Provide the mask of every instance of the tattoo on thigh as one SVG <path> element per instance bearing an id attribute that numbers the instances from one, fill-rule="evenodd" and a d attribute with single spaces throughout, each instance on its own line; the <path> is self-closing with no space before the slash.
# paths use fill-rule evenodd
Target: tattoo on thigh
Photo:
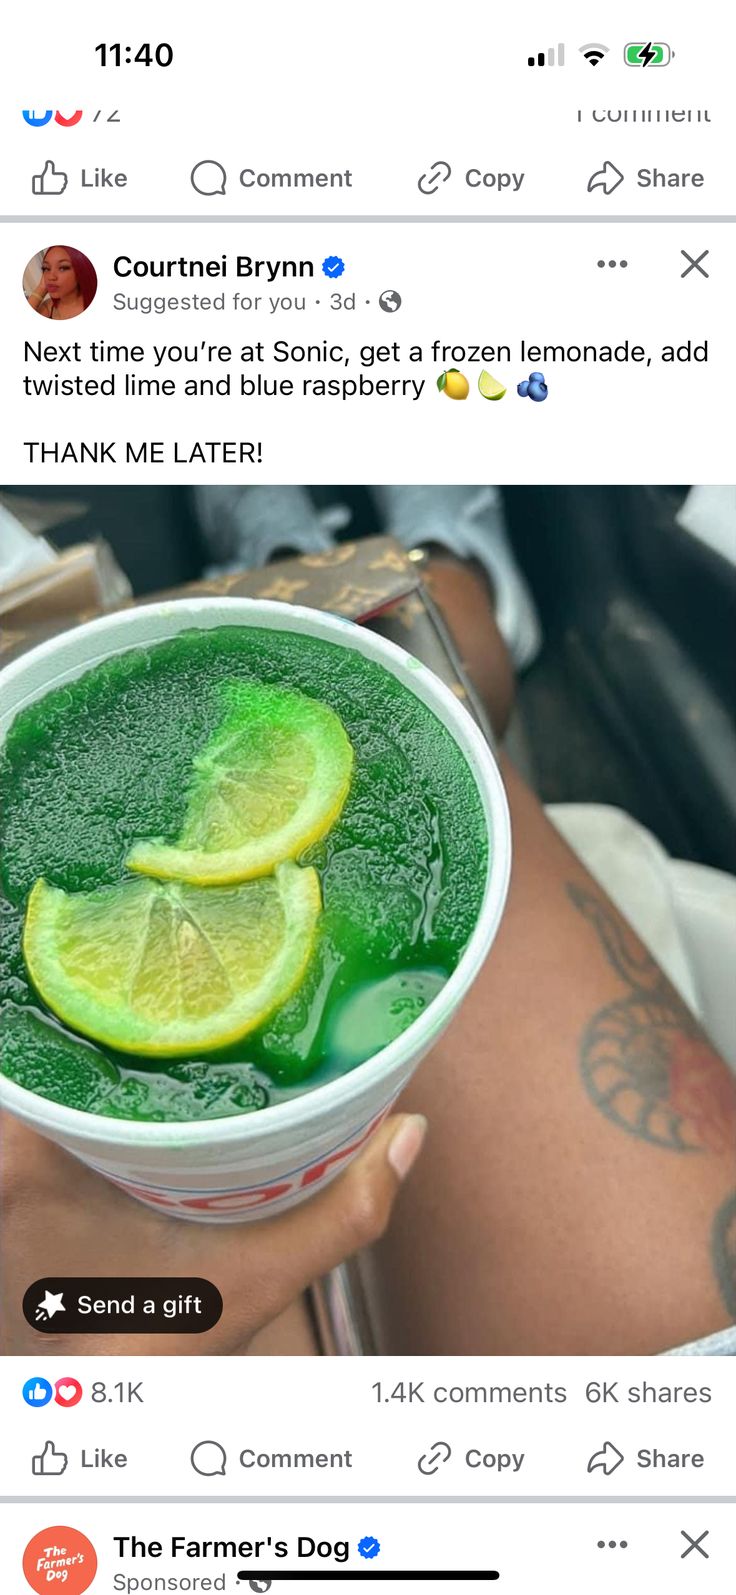
<path id="1" fill-rule="evenodd" d="M 714 1270 L 724 1302 L 729 1313 L 736 1319 L 736 1191 L 726 1201 L 717 1212 L 713 1227 L 712 1248 Z"/>
<path id="2" fill-rule="evenodd" d="M 723 1151 L 736 1146 L 736 1082 L 651 957 L 602 897 L 571 882 L 566 890 L 572 903 L 595 930 L 611 967 L 628 989 L 628 995 L 601 1008 L 588 1023 L 581 1038 L 580 1059 L 583 1080 L 593 1103 L 608 1119 L 631 1134 L 654 1145 L 680 1152 Z"/>

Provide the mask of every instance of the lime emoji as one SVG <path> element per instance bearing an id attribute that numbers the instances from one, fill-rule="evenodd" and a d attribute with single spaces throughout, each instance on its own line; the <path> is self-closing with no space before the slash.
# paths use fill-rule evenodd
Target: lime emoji
<path id="1" fill-rule="evenodd" d="M 438 391 L 445 393 L 450 399 L 463 400 L 467 398 L 469 391 L 469 383 L 464 374 L 455 368 L 451 368 L 443 372 L 437 380 Z"/>
<path id="2" fill-rule="evenodd" d="M 483 397 L 489 400 L 499 400 L 506 394 L 506 388 L 503 384 L 493 377 L 491 373 L 484 369 L 481 373 L 478 380 L 478 387 L 479 391 Z"/>

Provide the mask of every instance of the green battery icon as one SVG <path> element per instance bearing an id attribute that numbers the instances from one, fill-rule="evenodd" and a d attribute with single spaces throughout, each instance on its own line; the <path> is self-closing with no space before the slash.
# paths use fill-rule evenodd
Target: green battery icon
<path id="1" fill-rule="evenodd" d="M 659 42 L 638 43 L 627 43 L 624 50 L 624 59 L 627 65 L 632 67 L 665 66 L 669 64 L 672 58 L 673 52 L 668 44 Z"/>

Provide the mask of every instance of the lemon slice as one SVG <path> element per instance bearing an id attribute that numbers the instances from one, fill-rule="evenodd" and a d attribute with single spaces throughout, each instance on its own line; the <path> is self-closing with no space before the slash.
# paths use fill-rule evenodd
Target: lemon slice
<path id="1" fill-rule="evenodd" d="M 234 1042 L 262 1023 L 301 984 L 313 947 L 321 902 L 317 872 L 286 862 L 271 877 L 241 885 L 206 889 L 136 878 L 87 893 L 70 894 L 37 880 L 28 899 L 23 944 L 27 967 L 38 992 L 51 1011 L 78 1032 L 121 1050 L 159 1057 L 210 1051 Z"/>
<path id="2" fill-rule="evenodd" d="M 340 814 L 349 790 L 354 753 L 340 719 L 328 706 L 297 691 L 249 683 L 229 683 L 226 696 L 228 713 L 195 761 L 183 831 L 174 846 L 153 840 L 136 843 L 125 860 L 130 870 L 164 879 L 176 879 L 204 885 L 243 881 L 270 873 L 279 862 L 296 856 L 331 829 Z"/>

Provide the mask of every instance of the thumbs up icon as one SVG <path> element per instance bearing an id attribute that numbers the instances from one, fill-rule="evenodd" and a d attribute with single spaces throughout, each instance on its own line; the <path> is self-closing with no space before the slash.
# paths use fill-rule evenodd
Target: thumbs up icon
<path id="1" fill-rule="evenodd" d="M 68 1464 L 68 1457 L 66 1453 L 56 1450 L 52 1441 L 47 1441 L 41 1454 L 32 1457 L 32 1471 L 34 1475 L 60 1475 L 65 1471 Z"/>
<path id="2" fill-rule="evenodd" d="M 42 173 L 32 176 L 32 194 L 40 196 L 61 194 L 65 191 L 68 181 L 68 177 L 66 173 L 56 169 L 53 161 L 47 159 Z"/>

